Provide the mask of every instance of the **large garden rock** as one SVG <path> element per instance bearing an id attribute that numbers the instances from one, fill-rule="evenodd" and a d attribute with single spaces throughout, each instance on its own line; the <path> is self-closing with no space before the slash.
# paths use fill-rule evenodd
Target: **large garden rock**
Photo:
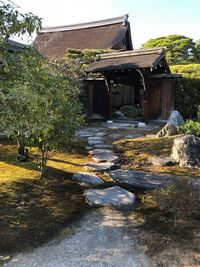
<path id="1" fill-rule="evenodd" d="M 136 198 L 135 194 L 132 193 L 118 186 L 116 186 L 106 189 L 93 189 L 87 190 L 84 192 L 84 196 L 87 203 L 92 206 L 112 206 L 121 209 L 128 209 L 133 208 L 134 204 L 135 204 Z"/>
<path id="2" fill-rule="evenodd" d="M 174 140 L 172 151 L 171 155 L 174 160 L 179 163 L 179 166 L 184 167 L 200 167 L 200 138 L 197 137 L 193 135 L 184 135 L 186 136 L 179 137 Z"/>
<path id="3" fill-rule="evenodd" d="M 179 111 L 174 110 L 174 111 L 171 112 L 169 117 L 168 120 L 168 124 L 173 125 L 177 127 L 179 127 L 184 121 L 184 120 L 182 116 Z"/>
<path id="4" fill-rule="evenodd" d="M 178 131 L 177 127 L 168 123 L 158 132 L 157 137 L 165 137 L 175 135 L 179 132 Z"/>
<path id="5" fill-rule="evenodd" d="M 104 181 L 99 177 L 95 174 L 94 173 L 84 172 L 78 172 L 73 174 L 72 179 L 73 180 L 85 185 L 100 185 L 104 184 Z"/>
<path id="6" fill-rule="evenodd" d="M 122 184 L 128 184 L 128 185 L 142 189 L 156 189 L 161 188 L 167 185 L 177 178 L 171 176 L 167 176 L 157 175 L 153 173 L 146 173 L 142 171 L 128 170 L 117 169 L 109 172 L 109 176 L 114 180 Z"/>

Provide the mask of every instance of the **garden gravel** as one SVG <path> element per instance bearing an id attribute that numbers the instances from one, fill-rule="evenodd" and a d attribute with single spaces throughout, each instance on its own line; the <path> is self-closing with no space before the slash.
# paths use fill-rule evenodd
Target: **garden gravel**
<path id="1" fill-rule="evenodd" d="M 2 266 L 6 267 L 85 267 L 153 267 L 154 266 L 143 252 L 141 247 L 139 247 L 137 238 L 136 226 L 134 229 L 134 219 L 129 217 L 129 213 L 119 211 L 109 208 L 103 208 L 95 210 L 89 211 L 81 221 L 70 228 L 67 235 L 46 244 L 36 249 L 30 253 L 24 254 L 22 253 L 17 255 L 9 262 Z"/>

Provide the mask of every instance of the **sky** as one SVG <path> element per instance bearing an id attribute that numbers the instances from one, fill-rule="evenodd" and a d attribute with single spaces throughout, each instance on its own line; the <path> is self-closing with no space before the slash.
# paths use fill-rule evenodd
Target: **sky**
<path id="1" fill-rule="evenodd" d="M 21 12 L 31 12 L 40 17 L 43 18 L 43 26 L 52 26 L 65 25 L 98 20 L 121 16 L 128 13 L 131 26 L 132 39 L 134 48 L 140 48 L 143 43 L 152 38 L 174 34 L 181 34 L 193 38 L 195 41 L 200 39 L 200 0 L 12 0 L 16 5 L 20 7 Z"/>

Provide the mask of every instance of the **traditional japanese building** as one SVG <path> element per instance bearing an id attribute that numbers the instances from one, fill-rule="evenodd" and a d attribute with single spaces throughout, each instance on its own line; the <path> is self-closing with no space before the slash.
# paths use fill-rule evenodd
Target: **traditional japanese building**
<path id="1" fill-rule="evenodd" d="M 127 14 L 125 16 L 104 20 L 86 23 L 56 27 L 43 28 L 34 42 L 34 46 L 41 54 L 50 59 L 63 59 L 68 48 L 79 49 L 101 49 L 114 51 L 110 53 L 101 54 L 96 58 L 95 62 L 90 64 L 86 70 L 87 76 L 84 81 L 87 98 L 87 117 L 92 118 L 98 116 L 106 119 L 112 117 L 113 113 L 113 109 L 118 109 L 124 105 L 132 105 L 142 110 L 142 118 L 146 121 L 150 119 L 167 119 L 171 110 L 173 109 L 175 84 L 175 78 L 180 77 L 177 75 L 172 75 L 165 57 L 164 49 L 160 48 L 133 50 L 130 27 Z M 90 73 L 94 73 L 101 74 L 101 78 L 88 78 Z"/>

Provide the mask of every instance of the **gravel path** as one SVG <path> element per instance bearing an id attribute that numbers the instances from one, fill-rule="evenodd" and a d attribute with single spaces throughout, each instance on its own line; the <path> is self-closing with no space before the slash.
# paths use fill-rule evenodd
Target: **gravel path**
<path id="1" fill-rule="evenodd" d="M 18 254 L 9 262 L 3 265 L 5 267 L 54 267 L 115 267 L 153 267 L 153 265 L 138 245 L 134 220 L 127 212 L 123 212 L 108 208 L 100 208 L 102 209 L 93 210 L 87 213 L 83 219 L 78 224 L 74 224 L 71 229 L 71 234 L 68 235 L 44 245 L 27 254 Z"/>

